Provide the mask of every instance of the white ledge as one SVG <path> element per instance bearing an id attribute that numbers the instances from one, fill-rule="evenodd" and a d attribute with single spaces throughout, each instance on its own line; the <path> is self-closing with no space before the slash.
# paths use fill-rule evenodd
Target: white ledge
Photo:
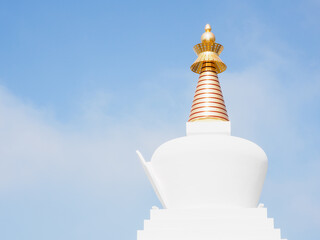
<path id="1" fill-rule="evenodd" d="M 216 134 L 231 135 L 231 125 L 230 121 L 220 121 L 216 120 L 218 121 L 203 121 L 187 122 L 186 125 L 186 130 L 187 136 L 191 135 L 202 134 Z"/>

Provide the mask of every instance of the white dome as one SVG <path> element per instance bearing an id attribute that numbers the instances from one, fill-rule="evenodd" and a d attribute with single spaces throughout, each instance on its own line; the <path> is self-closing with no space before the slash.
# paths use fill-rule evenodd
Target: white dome
<path id="1" fill-rule="evenodd" d="M 166 208 L 170 208 L 235 207 L 256 207 L 258 203 L 267 169 L 267 157 L 263 150 L 255 144 L 247 140 L 241 138 L 224 135 L 214 134 L 202 134 L 200 135 L 188 136 L 175 139 L 161 145 L 155 152 L 150 163 L 149 167 L 153 173 L 154 180 L 161 193 L 161 198 L 164 203 Z"/>

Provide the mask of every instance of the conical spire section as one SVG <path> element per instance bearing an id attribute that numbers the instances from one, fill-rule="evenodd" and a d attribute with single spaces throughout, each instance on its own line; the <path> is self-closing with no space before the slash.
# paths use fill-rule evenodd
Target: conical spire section
<path id="1" fill-rule="evenodd" d="M 208 23 L 205 28 L 205 32 L 201 38 L 202 42 L 194 46 L 194 50 L 198 56 L 197 60 L 191 65 L 191 70 L 196 73 L 200 73 L 198 83 L 190 113 L 189 121 L 208 120 L 208 121 L 212 120 L 229 121 L 227 112 L 219 81 L 217 74 L 226 70 L 226 66 L 219 57 L 219 54 L 223 51 L 223 46 L 215 42 L 215 36 L 211 31 L 211 27 Z"/>
<path id="2" fill-rule="evenodd" d="M 204 120 L 218 120 L 229 121 L 227 112 L 218 77 L 214 64 L 210 62 L 202 64 L 201 72 L 199 78 L 191 110 L 189 121 Z"/>

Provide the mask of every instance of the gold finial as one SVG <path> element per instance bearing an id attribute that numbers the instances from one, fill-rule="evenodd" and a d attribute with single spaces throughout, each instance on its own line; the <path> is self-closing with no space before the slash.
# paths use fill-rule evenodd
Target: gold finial
<path id="1" fill-rule="evenodd" d="M 194 48 L 193 48 L 195 52 L 198 56 L 197 60 L 193 63 L 191 67 L 190 67 L 193 72 L 198 73 L 200 74 L 202 67 L 203 63 L 208 62 L 213 63 L 216 69 L 216 73 L 220 73 L 226 70 L 226 66 L 219 57 L 219 56 L 223 49 L 222 45 L 215 42 L 215 36 L 211 31 L 211 27 L 208 23 L 205 27 L 205 32 L 202 34 L 201 39 L 202 42 L 194 46 Z"/>
<path id="2" fill-rule="evenodd" d="M 207 44 L 211 44 L 215 42 L 215 36 L 211 31 L 212 28 L 211 28 L 210 24 L 206 24 L 205 29 L 205 33 L 202 34 L 201 39 L 202 43 Z"/>

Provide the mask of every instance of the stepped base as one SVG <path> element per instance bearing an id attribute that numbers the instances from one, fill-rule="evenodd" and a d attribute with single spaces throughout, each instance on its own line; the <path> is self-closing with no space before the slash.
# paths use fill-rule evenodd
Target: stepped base
<path id="1" fill-rule="evenodd" d="M 281 240 L 280 229 L 275 229 L 273 219 L 267 217 L 267 208 L 252 208 L 230 209 L 159 209 L 153 208 L 150 212 L 150 220 L 144 220 L 144 229 L 137 232 L 137 240 L 212 240 L 216 239 L 223 240 Z"/>

